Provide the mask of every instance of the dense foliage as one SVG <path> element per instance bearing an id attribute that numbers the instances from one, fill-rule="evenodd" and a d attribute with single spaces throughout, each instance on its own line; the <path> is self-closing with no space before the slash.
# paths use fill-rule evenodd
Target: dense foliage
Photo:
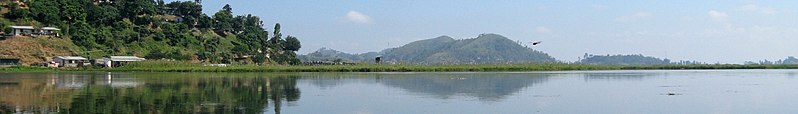
<path id="1" fill-rule="evenodd" d="M 373 62 L 375 57 L 379 56 L 384 60 L 389 63 L 437 64 L 505 64 L 534 63 L 539 63 L 556 62 L 556 60 L 547 54 L 522 45 L 503 36 L 495 34 L 483 34 L 475 38 L 456 40 L 450 37 L 446 36 L 412 42 L 401 47 L 386 49 L 380 52 L 373 52 L 361 54 L 347 54 L 332 50 L 323 49 L 299 58 L 307 60 L 322 60 L 337 59 L 368 62 Z"/>
<path id="2" fill-rule="evenodd" d="M 763 60 L 756 62 L 750 61 L 746 61 L 745 64 L 760 64 L 764 65 L 777 64 L 798 64 L 798 58 L 796 58 L 792 56 L 789 56 L 783 60 L 770 61 L 768 60 Z"/>
<path id="3" fill-rule="evenodd" d="M 582 59 L 577 62 L 577 63 L 586 64 L 607 64 L 628 65 L 644 65 L 665 64 L 669 64 L 672 62 L 668 59 L 663 59 L 652 57 L 640 55 L 599 55 L 585 54 Z"/>
<path id="4" fill-rule="evenodd" d="M 163 59 L 188 60 L 209 63 L 237 63 L 246 64 L 250 63 L 259 64 L 266 63 L 289 64 L 299 64 L 295 53 L 301 46 L 299 41 L 296 37 L 288 36 L 284 38 L 280 32 L 280 25 L 276 23 L 271 38 L 266 30 L 260 17 L 249 14 L 245 15 L 234 15 L 232 7 L 227 5 L 211 16 L 202 13 L 202 5 L 196 1 L 174 1 L 166 4 L 163 0 L 113 0 L 109 1 L 73 0 L 29 0 L 18 3 L 14 2 L 8 2 L 4 9 L 10 12 L 5 13 L 0 21 L 6 32 L 11 25 L 30 25 L 38 27 L 53 26 L 60 28 L 63 35 L 81 48 L 79 54 L 91 58 L 96 58 L 111 55 L 131 55 L 142 56 L 149 59 Z"/>

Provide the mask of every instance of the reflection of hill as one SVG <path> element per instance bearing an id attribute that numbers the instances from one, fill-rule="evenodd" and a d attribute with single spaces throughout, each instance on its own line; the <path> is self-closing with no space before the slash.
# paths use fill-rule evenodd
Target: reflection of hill
<path id="1" fill-rule="evenodd" d="M 387 86 L 401 88 L 408 92 L 419 93 L 442 99 L 447 99 L 451 97 L 462 96 L 476 97 L 480 100 L 487 101 L 495 101 L 500 100 L 509 95 L 511 95 L 529 86 L 547 81 L 551 74 L 540 73 L 395 73 L 353 73 L 340 75 L 336 74 L 324 74 L 324 76 L 316 76 L 313 74 L 303 74 L 304 79 L 314 85 L 324 88 L 330 88 L 345 83 L 344 81 L 366 81 L 366 83 L 379 83 Z"/>
<path id="2" fill-rule="evenodd" d="M 547 81 L 553 74 L 541 73 L 362 73 L 336 74 L 331 74 L 327 73 L 322 76 L 316 76 L 316 74 L 303 74 L 303 80 L 322 88 L 331 88 L 344 83 L 350 83 L 345 81 L 357 81 L 367 83 L 377 83 L 392 87 L 400 88 L 408 92 L 417 93 L 434 97 L 434 98 L 447 99 L 451 97 L 462 96 L 474 97 L 484 101 L 498 101 L 509 95 L 511 95 L 535 84 Z"/>
<path id="3" fill-rule="evenodd" d="M 529 86 L 547 81 L 550 75 L 546 74 L 514 74 L 492 73 L 471 73 L 467 74 L 418 74 L 407 76 L 399 76 L 383 77 L 380 82 L 386 85 L 401 88 L 407 91 L 421 93 L 444 99 L 455 96 L 467 96 L 476 97 L 480 100 L 491 101 L 495 101 L 500 100 L 507 96 L 515 93 Z"/>

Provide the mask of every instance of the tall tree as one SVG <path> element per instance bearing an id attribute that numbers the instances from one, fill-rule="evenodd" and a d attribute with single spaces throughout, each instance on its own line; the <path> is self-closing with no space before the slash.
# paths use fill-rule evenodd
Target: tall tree
<path id="1" fill-rule="evenodd" d="M 215 22 L 215 28 L 221 30 L 229 32 L 233 30 L 232 26 L 231 22 L 232 23 L 233 16 L 231 11 L 229 11 L 233 9 L 229 8 L 229 4 L 224 6 L 226 7 L 224 8 L 213 15 L 213 18 Z"/>
<path id="2" fill-rule="evenodd" d="M 280 33 L 281 31 L 280 32 L 281 27 L 279 23 L 276 23 L 274 27 L 273 36 L 270 40 L 271 43 L 274 44 L 281 44 L 282 38 L 282 34 Z M 276 48 L 279 49 L 281 48 Z"/>
<path id="3" fill-rule="evenodd" d="M 287 36 L 285 44 L 285 50 L 294 51 L 298 51 L 301 47 L 300 41 L 295 37 L 288 35 L 290 36 Z"/>
<path id="4" fill-rule="evenodd" d="M 198 20 L 202 15 L 202 7 L 199 3 L 188 1 L 175 1 L 165 5 L 170 9 L 168 12 L 173 15 L 177 16 L 184 19 L 184 21 L 183 22 L 187 24 L 192 26 L 195 25 Z"/>
<path id="5" fill-rule="evenodd" d="M 132 19 L 137 17 L 140 15 L 150 15 L 155 14 L 157 9 L 155 1 L 151 0 L 120 0 L 122 1 L 118 1 L 118 3 L 121 14 L 127 18 L 131 18 Z"/>

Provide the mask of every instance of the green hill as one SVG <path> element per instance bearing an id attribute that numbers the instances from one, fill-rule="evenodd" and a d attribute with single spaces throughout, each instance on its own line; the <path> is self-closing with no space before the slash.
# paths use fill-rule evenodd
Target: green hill
<path id="1" fill-rule="evenodd" d="M 662 59 L 654 57 L 639 55 L 641 54 L 635 55 L 599 55 L 585 54 L 584 58 L 578 61 L 577 63 L 586 64 L 606 64 L 627 65 L 645 65 L 666 64 L 671 64 L 671 60 L 667 59 Z M 678 63 L 673 63 L 676 64 L 680 64 Z"/>
<path id="2" fill-rule="evenodd" d="M 57 50 L 71 52 L 58 54 L 83 56 L 89 58 L 96 58 L 115 55 L 131 55 L 153 59 L 165 59 L 211 63 L 261 64 L 265 63 L 280 64 L 299 64 L 295 53 L 301 46 L 297 37 L 291 36 L 283 36 L 278 22 L 271 31 L 266 31 L 266 24 L 257 16 L 250 14 L 234 15 L 232 6 L 226 5 L 213 14 L 203 14 L 201 1 L 176 1 L 166 2 L 162 0 L 121 0 L 115 1 L 93 0 L 34 0 L 6 1 L 0 0 L 0 30 L 4 33 L 11 33 L 11 26 L 31 26 L 35 28 L 51 27 L 60 28 L 58 40 L 67 42 L 52 42 L 74 47 L 69 50 Z M 1 56 L 28 58 L 30 54 L 14 53 L 14 48 L 0 48 Z M 54 54 L 35 54 L 34 58 L 50 58 Z M 49 47 L 41 45 L 48 49 L 62 49 L 58 47 Z M 44 62 L 44 59 L 37 59 L 30 62 Z"/>
<path id="3" fill-rule="evenodd" d="M 393 48 L 385 50 L 384 59 L 390 61 L 402 63 L 435 64 L 488 64 L 511 63 L 530 63 L 555 62 L 555 59 L 551 57 L 547 54 L 530 48 L 525 47 L 503 36 L 495 34 L 483 34 L 476 38 L 457 40 L 447 36 L 442 36 L 437 38 L 413 42 L 397 48 Z"/>
<path id="4" fill-rule="evenodd" d="M 476 38 L 456 40 L 448 36 L 442 36 L 435 38 L 412 42 L 400 47 L 387 49 L 380 52 L 373 52 L 361 54 L 348 54 L 328 49 L 323 49 L 309 54 L 302 57 L 304 61 L 313 60 L 325 60 L 323 59 L 312 59 L 315 58 L 340 59 L 358 62 L 372 62 L 374 57 L 381 56 L 384 61 L 391 63 L 435 64 L 492 64 L 515 63 L 532 63 L 553 62 L 557 61 L 545 53 L 520 45 L 516 42 L 497 34 L 483 34 Z"/>
<path id="5" fill-rule="evenodd" d="M 375 57 L 379 55 L 378 52 L 372 52 L 360 54 L 351 54 L 343 52 L 328 48 L 321 48 L 311 53 L 304 55 L 300 55 L 296 57 L 300 59 L 300 60 L 305 61 L 332 61 L 351 62 L 362 62 L 371 61 Z"/>

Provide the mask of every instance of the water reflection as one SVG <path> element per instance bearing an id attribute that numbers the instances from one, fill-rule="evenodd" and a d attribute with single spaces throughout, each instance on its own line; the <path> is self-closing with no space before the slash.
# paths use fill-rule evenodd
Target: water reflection
<path id="1" fill-rule="evenodd" d="M 582 73 L 583 76 L 585 81 L 602 80 L 608 80 L 612 81 L 617 80 L 642 80 L 646 78 L 660 75 L 664 75 L 663 74 L 654 72 L 591 72 L 587 73 Z"/>
<path id="2" fill-rule="evenodd" d="M 349 83 L 343 81 L 363 80 L 384 85 L 391 87 L 401 88 L 402 90 L 414 93 L 418 93 L 440 99 L 449 99 L 453 97 L 464 96 L 475 97 L 482 101 L 499 101 L 515 93 L 539 83 L 546 82 L 553 74 L 541 73 L 451 73 L 365 73 L 361 74 L 339 74 L 337 75 L 325 74 L 325 76 L 307 76 L 315 74 L 305 74 L 305 79 L 310 81 L 314 85 L 324 88 L 331 88 L 344 83 Z"/>
<path id="3" fill-rule="evenodd" d="M 271 75 L 249 74 L 245 76 L 234 76 L 237 74 L 201 74 L 197 73 L 169 74 L 143 73 L 145 74 L 123 73 L 73 73 L 59 74 L 10 74 L 6 76 L 0 76 L 0 92 L 0 112 L 5 113 L 13 112 L 36 113 L 166 113 L 260 113 L 268 111 L 279 113 L 284 102 L 293 102 L 299 100 L 300 92 L 295 83 L 301 77 L 282 75 Z"/>
<path id="4" fill-rule="evenodd" d="M 537 83 L 541 83 L 547 81 L 550 75 L 546 74 L 526 74 L 522 75 L 516 74 L 505 74 L 499 73 L 487 74 L 473 73 L 471 74 L 458 74 L 438 75 L 434 76 L 426 75 L 398 76 L 390 77 L 381 81 L 381 83 L 390 86 L 401 88 L 407 91 L 427 94 L 437 98 L 446 99 L 454 96 L 458 96 L 462 95 L 475 97 L 482 101 L 499 101 L 506 97 L 523 89 L 532 86 Z"/>

